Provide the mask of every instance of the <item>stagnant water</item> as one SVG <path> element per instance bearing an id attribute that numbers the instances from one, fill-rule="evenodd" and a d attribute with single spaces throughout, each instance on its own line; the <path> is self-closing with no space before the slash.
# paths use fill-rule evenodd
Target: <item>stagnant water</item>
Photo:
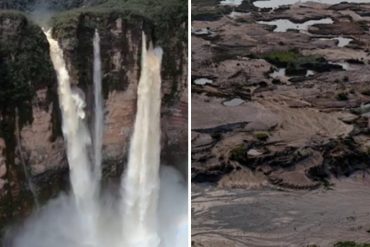
<path id="1" fill-rule="evenodd" d="M 259 21 L 256 23 L 270 25 L 277 27 L 272 31 L 277 32 L 286 32 L 289 30 L 298 30 L 302 32 L 303 31 L 304 32 L 308 30 L 310 26 L 318 24 L 332 24 L 333 20 L 330 18 L 322 18 L 324 19 L 314 20 L 310 20 L 303 23 L 295 23 L 287 19 L 279 19 L 271 21 Z"/>
<path id="2" fill-rule="evenodd" d="M 345 47 L 350 44 L 351 40 L 352 41 L 354 40 L 350 38 L 344 38 L 346 37 L 338 36 L 340 37 L 328 38 L 319 38 L 319 40 L 336 40 L 337 42 L 337 47 L 343 48 L 344 47 Z"/>
<path id="3" fill-rule="evenodd" d="M 213 84 L 213 80 L 206 78 L 199 78 L 194 80 L 194 84 L 199 85 Z"/>
<path id="4" fill-rule="evenodd" d="M 242 0 L 221 0 L 220 3 L 220 5 L 236 6 L 242 5 L 240 4 L 244 1 Z"/>
<path id="5" fill-rule="evenodd" d="M 71 86 L 69 74 L 63 56 L 63 52 L 57 41 L 52 38 L 51 31 L 45 32 L 50 45 L 50 54 L 57 75 L 59 98 L 63 121 L 62 123 L 63 133 L 66 143 L 67 155 L 70 171 L 70 179 L 72 190 L 71 194 L 62 194 L 36 212 L 20 226 L 16 226 L 9 230 L 5 237 L 4 247 L 107 247 L 180 247 L 187 246 L 187 196 L 186 183 L 178 172 L 173 168 L 160 165 L 160 130 L 161 80 L 160 75 L 162 51 L 158 48 L 146 47 L 145 36 L 143 36 L 142 65 L 141 75 L 138 87 L 138 102 L 136 119 L 129 154 L 129 162 L 119 190 L 107 189 L 100 193 L 100 178 L 101 162 L 101 141 L 96 139 L 92 142 L 86 123 L 84 94 L 75 86 Z M 93 40 L 94 50 L 94 89 L 95 97 L 94 138 L 102 138 L 103 124 L 103 110 L 101 94 L 101 68 L 99 35 L 97 31 Z M 99 152 L 90 157 L 88 149 Z"/>

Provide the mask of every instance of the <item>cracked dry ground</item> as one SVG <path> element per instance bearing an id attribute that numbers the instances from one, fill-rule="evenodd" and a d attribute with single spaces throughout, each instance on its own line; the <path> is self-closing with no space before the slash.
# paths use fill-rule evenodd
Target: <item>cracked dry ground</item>
<path id="1" fill-rule="evenodd" d="M 219 6 L 216 0 L 194 0 L 193 4 L 192 39 L 192 246 L 310 246 L 333 246 L 337 241 L 348 240 L 370 243 L 370 177 L 368 173 L 370 165 L 370 52 L 370 4 L 343 3 L 331 6 L 317 3 L 302 3 L 274 10 L 254 8 L 252 3 L 245 1 L 238 7 Z M 330 18 L 333 23 L 312 25 L 305 30 L 289 30 L 285 32 L 274 32 L 276 27 L 257 23 L 280 19 L 285 19 L 297 23 Z M 343 45 L 337 40 L 344 38 L 351 41 Z"/>

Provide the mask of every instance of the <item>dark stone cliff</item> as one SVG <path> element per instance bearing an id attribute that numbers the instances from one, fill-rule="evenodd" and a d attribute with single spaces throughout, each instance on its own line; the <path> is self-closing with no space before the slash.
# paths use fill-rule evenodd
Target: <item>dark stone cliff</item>
<path id="1" fill-rule="evenodd" d="M 143 30 L 150 41 L 161 46 L 164 51 L 162 78 L 162 164 L 177 165 L 185 174 L 187 163 L 187 61 L 186 18 L 173 18 L 174 23 L 168 24 L 169 20 L 145 16 L 130 10 L 89 8 L 69 11 L 58 14 L 51 23 L 53 35 L 61 44 L 72 80 L 86 95 L 88 120 L 92 118 L 93 84 L 92 72 L 93 64 L 93 51 L 92 40 L 96 28 L 101 36 L 103 87 L 105 103 L 105 127 L 103 145 L 103 163 L 105 177 L 118 177 L 122 172 L 127 156 L 129 141 L 132 132 L 136 109 L 136 89 L 140 74 L 140 61 L 142 34 Z M 20 12 L 10 11 L 0 11 L 0 231 L 15 220 L 30 213 L 34 207 L 29 181 L 34 186 L 38 199 L 42 203 L 69 187 L 68 167 L 65 155 L 57 93 L 57 80 L 50 60 L 48 43 L 41 29 Z M 26 179 L 26 175 L 30 175 L 30 180 Z"/>

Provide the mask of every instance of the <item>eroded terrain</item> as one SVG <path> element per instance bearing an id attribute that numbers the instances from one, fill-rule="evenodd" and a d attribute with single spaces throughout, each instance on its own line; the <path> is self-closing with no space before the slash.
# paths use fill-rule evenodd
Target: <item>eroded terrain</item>
<path id="1" fill-rule="evenodd" d="M 223 246 L 275 246 L 332 246 L 339 241 L 354 241 L 368 243 L 370 239 L 368 231 L 370 227 L 368 206 L 370 202 L 370 198 L 368 195 L 369 181 L 360 177 L 336 181 L 336 189 L 332 191 L 319 190 L 309 191 L 279 191 L 268 189 L 255 189 L 251 190 L 233 189 L 218 189 L 193 186 L 192 207 L 193 220 L 192 224 L 193 246 L 210 246 L 214 247 Z"/>
<path id="2" fill-rule="evenodd" d="M 369 166 L 370 142 L 369 122 L 370 112 L 370 66 L 369 45 L 370 3 L 342 3 L 331 5 L 315 2 L 306 2 L 283 6 L 279 5 L 269 9 L 257 7 L 260 2 L 244 1 L 239 5 L 232 0 L 232 6 L 212 0 L 193 0 L 192 29 L 192 175 L 193 187 L 199 192 L 193 193 L 193 245 L 198 246 L 297 246 L 306 246 L 310 244 L 321 246 L 333 246 L 337 240 L 356 240 L 370 243 L 370 233 L 366 232 L 366 223 L 370 223 L 370 210 L 365 207 L 370 201 L 369 184 L 366 179 Z M 348 206 L 346 202 L 352 202 L 351 212 L 362 215 L 355 223 L 343 220 L 339 215 Z M 297 216 L 286 222 L 291 227 L 276 226 L 272 219 L 286 216 L 289 210 L 298 210 Z M 324 207 L 321 220 L 315 218 L 318 208 Z M 361 173 L 365 178 L 360 181 L 352 176 Z M 259 202 L 253 203 L 242 198 L 253 198 Z M 234 222 L 233 214 L 241 216 Z"/>

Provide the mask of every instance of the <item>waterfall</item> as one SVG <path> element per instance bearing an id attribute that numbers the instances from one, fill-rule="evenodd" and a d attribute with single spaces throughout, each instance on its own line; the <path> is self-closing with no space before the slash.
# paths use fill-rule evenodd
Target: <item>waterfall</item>
<path id="1" fill-rule="evenodd" d="M 45 32 L 50 48 L 50 54 L 53 65 L 57 75 L 59 100 L 62 116 L 62 129 L 66 144 L 67 156 L 70 172 L 70 177 L 73 194 L 78 209 L 80 213 L 79 215 L 85 227 L 85 236 L 82 242 L 86 242 L 86 246 L 96 246 L 95 238 L 96 224 L 96 209 L 95 198 L 96 184 L 93 180 L 87 149 L 91 144 L 91 139 L 84 122 L 85 118 L 85 114 L 84 110 L 85 104 L 81 90 L 72 90 L 69 75 L 63 56 L 63 52 L 57 41 L 52 38 L 51 34 L 51 30 Z"/>
<path id="2" fill-rule="evenodd" d="M 153 49 L 151 45 L 147 50 L 145 35 L 143 34 L 141 67 L 141 75 L 138 86 L 138 97 L 136 118 L 130 148 L 128 166 L 124 177 L 122 181 L 123 207 L 123 226 L 124 246 L 133 247 L 154 247 L 159 246 L 159 240 L 157 220 L 157 209 L 159 185 L 160 144 L 160 117 L 161 95 L 161 79 L 160 75 L 162 52 L 160 48 Z"/>
<path id="3" fill-rule="evenodd" d="M 50 29 L 46 34 L 50 47 L 50 56 L 55 70 L 57 74 L 59 99 L 62 115 L 62 127 L 63 133 L 66 143 L 67 155 L 70 171 L 72 190 L 78 204 L 88 201 L 88 198 L 91 197 L 92 180 L 91 170 L 87 153 L 87 146 L 91 145 L 91 139 L 84 123 L 85 115 L 84 109 L 85 103 L 80 93 L 76 90 L 72 90 L 70 83 L 70 79 L 63 56 L 63 52 L 56 40 L 52 39 Z"/>
<path id="4" fill-rule="evenodd" d="M 98 31 L 99 30 L 95 30 L 94 41 L 93 39 L 94 55 L 93 75 L 94 91 L 94 105 L 95 109 L 94 114 L 94 141 L 94 171 L 96 179 L 99 184 L 101 177 L 102 148 L 103 130 L 103 111 L 102 88 L 102 83 L 101 66 L 100 43 L 100 37 Z"/>
<path id="5" fill-rule="evenodd" d="M 130 145 L 128 165 L 122 177 L 120 192 L 121 197 L 117 200 L 115 191 L 105 190 L 98 195 L 101 173 L 103 118 L 103 100 L 101 94 L 101 67 L 99 34 L 96 30 L 93 41 L 94 51 L 94 64 L 93 68 L 94 81 L 95 107 L 93 138 L 93 144 L 85 124 L 85 104 L 83 94 L 77 87 L 72 88 L 70 79 L 63 56 L 63 52 L 57 41 L 51 37 L 51 30 L 45 33 L 50 46 L 50 56 L 57 75 L 58 83 L 59 102 L 62 115 L 62 128 L 65 141 L 72 188 L 72 193 L 67 195 L 61 195 L 44 206 L 22 226 L 21 230 L 5 238 L 10 244 L 5 246 L 24 247 L 106 247 L 178 247 L 187 246 L 187 200 L 185 183 L 175 168 L 163 166 L 160 172 L 160 139 L 161 135 L 160 122 L 161 92 L 161 68 L 162 52 L 160 48 L 153 49 L 151 45 L 147 48 L 144 33 L 142 43 L 141 74 L 138 86 L 137 113 Z M 94 153 L 90 163 L 89 152 L 92 144 Z"/>

